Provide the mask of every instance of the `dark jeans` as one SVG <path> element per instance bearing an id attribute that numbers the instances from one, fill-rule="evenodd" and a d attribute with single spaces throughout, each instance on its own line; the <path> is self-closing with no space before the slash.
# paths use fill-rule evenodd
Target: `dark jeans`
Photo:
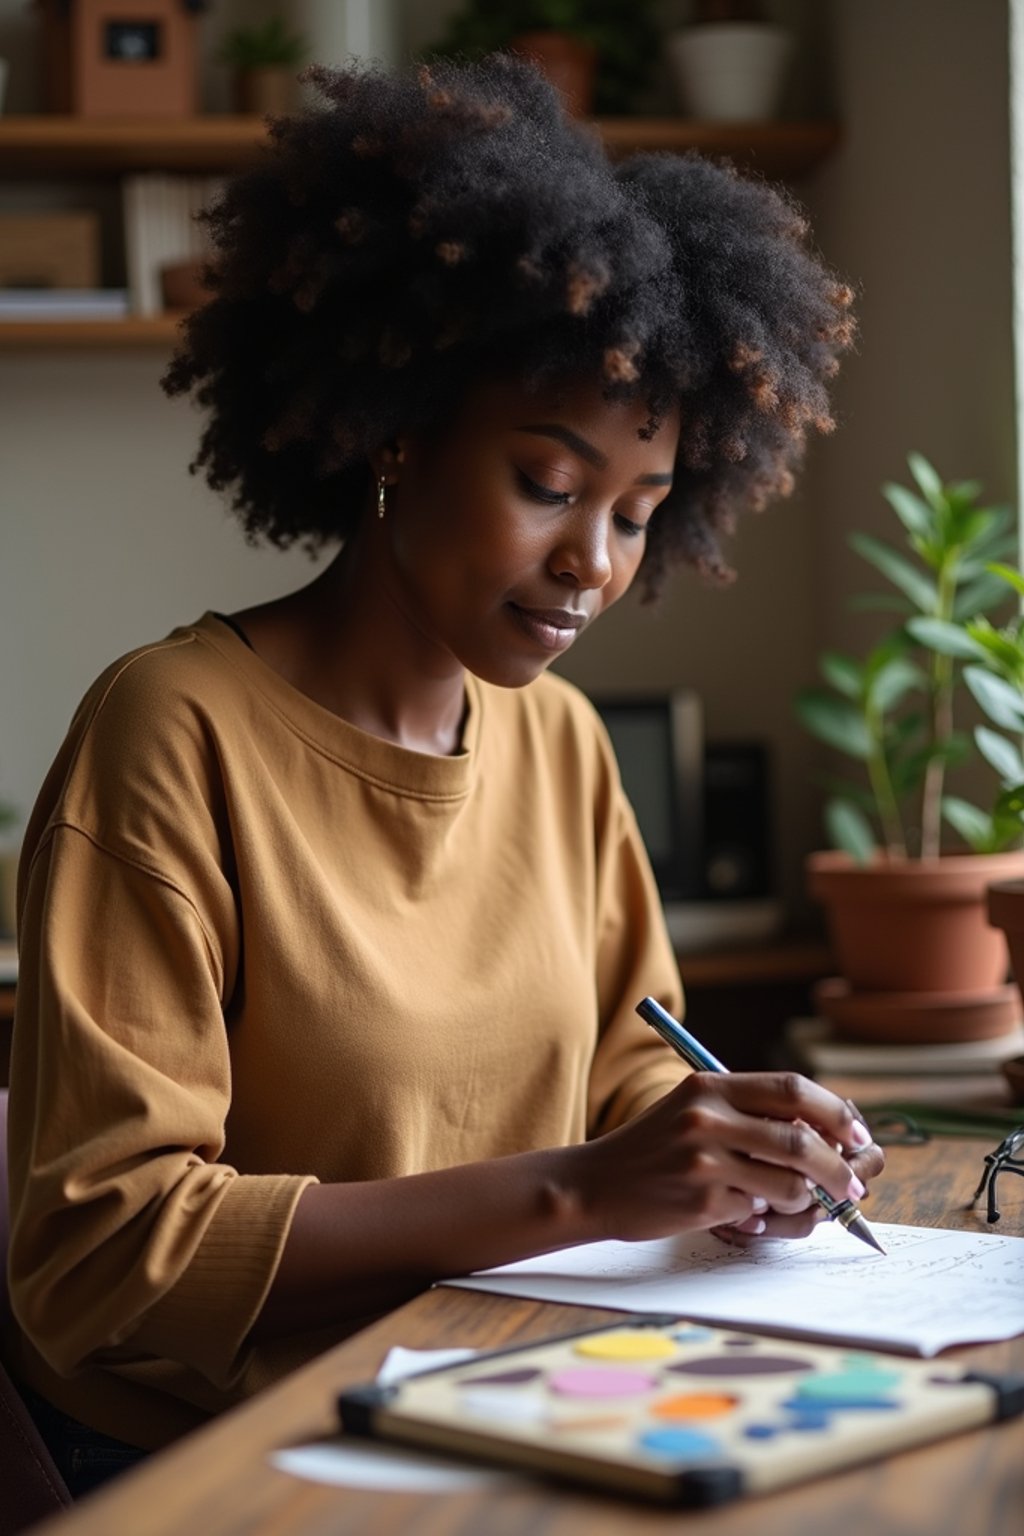
<path id="1" fill-rule="evenodd" d="M 84 1425 L 56 1408 L 29 1388 L 21 1384 L 19 1392 L 73 1498 L 80 1497 L 140 1461 L 150 1453 L 107 1436 Z"/>

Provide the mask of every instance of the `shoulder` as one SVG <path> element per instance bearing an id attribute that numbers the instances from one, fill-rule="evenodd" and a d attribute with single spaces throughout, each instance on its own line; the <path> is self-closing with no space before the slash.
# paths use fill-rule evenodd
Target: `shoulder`
<path id="1" fill-rule="evenodd" d="M 224 738 L 231 735 L 231 718 L 238 716 L 239 683 L 229 660 L 208 638 L 205 619 L 177 629 L 164 639 L 132 650 L 108 665 L 84 695 L 41 790 L 28 831 L 28 841 L 42 836 L 46 827 L 63 821 L 101 837 L 140 821 L 138 806 L 147 806 L 146 822 L 159 813 L 171 821 L 185 803 L 214 803 L 219 797 L 216 783 Z"/>
<path id="2" fill-rule="evenodd" d="M 98 732 L 122 735 L 122 745 L 128 745 L 141 730 L 162 732 L 188 712 L 211 710 L 237 690 L 237 679 L 226 657 L 210 641 L 207 621 L 203 620 L 176 629 L 164 639 L 137 648 L 121 656 L 105 668 L 86 693 L 75 716 L 72 729 L 83 735 Z"/>

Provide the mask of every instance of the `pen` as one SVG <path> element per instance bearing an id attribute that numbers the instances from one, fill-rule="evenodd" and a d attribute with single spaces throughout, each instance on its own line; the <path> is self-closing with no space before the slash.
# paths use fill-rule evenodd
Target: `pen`
<path id="1" fill-rule="evenodd" d="M 655 1000 L 648 996 L 637 1005 L 636 1011 L 646 1023 L 682 1057 L 699 1072 L 727 1073 L 729 1069 L 710 1052 Z M 823 1187 L 815 1185 L 811 1187 L 814 1198 L 828 1214 L 830 1219 L 838 1221 L 846 1230 L 880 1253 L 885 1253 L 856 1204 L 848 1198 L 838 1202 Z"/>

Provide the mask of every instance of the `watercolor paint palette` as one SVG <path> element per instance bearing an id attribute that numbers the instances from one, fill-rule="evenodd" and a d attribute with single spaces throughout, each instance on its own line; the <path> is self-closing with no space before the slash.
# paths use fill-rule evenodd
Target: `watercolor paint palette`
<path id="1" fill-rule="evenodd" d="M 465 1455 L 683 1506 L 705 1506 L 786 1486 L 1024 1411 L 1024 1379 L 972 1374 L 956 1363 L 929 1362 L 718 1329 L 660 1315 L 491 1353 L 382 1386 L 375 1384 L 347 1390 L 337 1400 L 346 1433 Z"/>

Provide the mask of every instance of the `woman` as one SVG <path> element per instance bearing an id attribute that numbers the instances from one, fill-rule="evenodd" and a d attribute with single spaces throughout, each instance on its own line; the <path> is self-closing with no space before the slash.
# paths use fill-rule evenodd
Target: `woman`
<path id="1" fill-rule="evenodd" d="M 742 1242 L 763 1234 L 803 1236 L 819 1218 L 807 1181 L 858 1199 L 882 1159 L 848 1104 L 794 1074 L 691 1075 L 633 1013 L 644 993 L 679 1011 L 679 981 L 649 869 L 604 733 L 583 697 L 545 669 L 636 580 L 653 596 L 674 560 L 726 577 L 717 534 L 790 487 L 808 428 L 829 429 L 825 384 L 850 340 L 849 295 L 806 249 L 803 223 L 782 196 L 695 159 L 641 156 L 615 170 L 527 67 L 504 59 L 410 77 L 317 71 L 324 110 L 275 125 L 272 151 L 211 211 L 213 298 L 192 320 L 165 387 L 192 394 L 208 414 L 197 462 L 254 538 L 341 547 L 304 589 L 232 616 L 211 614 L 114 664 L 86 696 L 34 810 L 21 870 L 21 960 L 11 1093 L 13 1360 L 42 1422 L 53 1408 L 115 1441 L 151 1449 L 266 1383 L 433 1280 L 608 1235 L 629 1240 L 706 1227 Z"/>

